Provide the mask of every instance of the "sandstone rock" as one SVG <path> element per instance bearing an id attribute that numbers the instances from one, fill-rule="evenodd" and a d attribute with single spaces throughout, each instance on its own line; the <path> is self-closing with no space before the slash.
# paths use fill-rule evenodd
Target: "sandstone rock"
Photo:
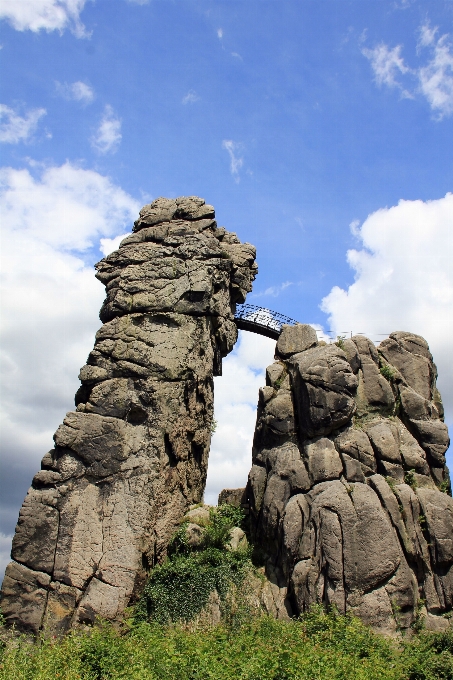
<path id="1" fill-rule="evenodd" d="M 103 324 L 85 366 L 80 371 L 81 386 L 76 395 L 76 411 L 68 413 L 55 435 L 55 449 L 44 456 L 41 471 L 35 477 L 22 509 L 14 541 L 11 563 L 4 584 L 2 605 L 7 621 L 36 633 L 44 624 L 59 632 L 78 622 L 93 622 L 97 616 L 115 620 L 139 596 L 150 566 L 164 559 L 170 538 L 188 509 L 201 501 L 205 486 L 213 410 L 213 375 L 221 373 L 221 360 L 232 349 L 238 335 L 233 315 L 235 302 L 244 301 L 256 274 L 255 249 L 249 244 L 241 244 L 237 236 L 217 227 L 213 208 L 195 196 L 157 200 L 142 209 L 132 234 L 123 240 L 119 248 L 96 265 L 97 277 L 106 285 L 106 298 L 100 313 Z M 192 520 L 193 535 L 201 529 Z M 279 407 L 271 417 L 278 423 Z"/>
<path id="2" fill-rule="evenodd" d="M 453 589 L 453 524 L 451 496 L 439 491 L 450 485 L 444 455 L 449 439 L 442 417 L 441 400 L 435 386 L 436 371 L 426 341 L 411 333 L 394 333 L 377 348 L 363 335 L 342 341 L 342 348 L 332 345 L 320 345 L 295 354 L 276 352 L 282 360 L 268 368 L 265 391 L 260 398 L 253 450 L 253 465 L 248 482 L 252 536 L 266 556 L 266 574 L 280 572 L 279 588 L 297 615 L 317 602 L 337 606 L 340 611 L 351 611 L 378 631 L 395 636 L 399 630 L 409 630 L 423 609 L 427 627 L 437 631 L 446 628 L 441 614 L 451 608 Z M 290 484 L 291 475 L 285 474 L 285 460 L 299 462 L 299 455 L 309 479 L 298 485 Z M 278 404 L 289 403 L 287 392 L 291 392 L 295 418 L 293 430 L 290 410 L 277 419 Z M 291 423 L 283 433 L 282 422 Z M 278 421 L 281 435 L 276 436 Z"/>
<path id="3" fill-rule="evenodd" d="M 234 527 L 230 532 L 230 539 L 227 545 L 227 549 L 232 551 L 239 550 L 244 550 L 248 547 L 248 543 L 245 532 L 239 527 Z"/>
<path id="4" fill-rule="evenodd" d="M 195 548 L 200 546 L 202 542 L 203 535 L 203 531 L 201 527 L 197 524 L 189 522 L 186 526 L 186 531 L 187 543 L 190 548 Z"/>
<path id="5" fill-rule="evenodd" d="M 436 375 L 436 370 L 429 349 L 425 340 L 419 336 L 410 333 L 402 332 L 391 333 L 389 338 L 380 343 L 379 352 L 385 359 L 390 364 L 398 369 L 408 386 L 412 388 L 423 397 L 429 400 L 432 398 L 433 386 Z"/>
<path id="6" fill-rule="evenodd" d="M 297 324 L 293 326 L 287 325 L 282 325 L 282 330 L 276 345 L 276 356 L 286 360 L 291 356 L 297 353 L 302 352 L 317 345 L 317 336 L 316 332 L 311 326 L 304 324 Z"/>
<path id="7" fill-rule="evenodd" d="M 329 345 L 314 348 L 292 356 L 288 362 L 288 367 L 291 373 L 293 384 L 294 400 L 299 428 L 304 435 L 310 437 L 327 434 L 349 422 L 356 408 L 353 396 L 357 387 L 357 379 L 350 366 L 343 351 L 334 345 Z"/>
<path id="8" fill-rule="evenodd" d="M 246 488 L 240 488 L 236 489 L 225 489 L 220 492 L 218 499 L 218 505 L 227 504 L 231 505 L 235 507 L 241 507 L 247 504 L 246 492 Z"/>
<path id="9" fill-rule="evenodd" d="M 207 506 L 200 506 L 202 507 L 197 507 L 190 510 L 184 515 L 183 521 L 189 521 L 198 524 L 202 526 L 206 525 L 210 518 L 210 508 Z"/>
<path id="10" fill-rule="evenodd" d="M 311 443 L 305 445 L 303 454 L 307 457 L 309 474 L 313 484 L 332 479 L 338 479 L 343 471 L 343 465 L 331 439 L 323 438 L 314 439 Z"/>

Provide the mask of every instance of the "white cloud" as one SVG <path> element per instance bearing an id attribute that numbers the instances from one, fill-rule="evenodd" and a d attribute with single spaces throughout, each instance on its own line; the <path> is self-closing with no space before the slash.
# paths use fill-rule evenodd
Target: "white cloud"
<path id="1" fill-rule="evenodd" d="M 411 331 L 425 337 L 429 344 L 439 371 L 438 385 L 443 397 L 448 420 L 453 421 L 453 363 L 451 359 L 451 346 L 453 334 L 453 269 L 451 265 L 453 253 L 453 194 L 449 193 L 443 198 L 426 202 L 402 200 L 396 206 L 379 210 L 368 217 L 360 228 L 355 223 L 354 232 L 361 241 L 361 250 L 348 250 L 347 259 L 355 274 L 355 281 L 346 291 L 336 286 L 322 302 L 322 308 L 329 316 L 330 327 L 337 335 L 349 328 L 354 333 L 362 332 L 375 341 L 382 340 L 386 334 L 399 330 Z"/>
<path id="2" fill-rule="evenodd" d="M 11 543 L 12 541 L 13 535 L 7 535 L 1 532 L 0 533 L 0 579 L 3 576 L 5 569 L 10 560 Z"/>
<path id="3" fill-rule="evenodd" d="M 427 62 L 412 69 L 406 65 L 401 55 L 402 45 L 390 49 L 384 42 L 372 49 L 362 48 L 362 54 L 370 60 L 377 84 L 399 89 L 403 98 L 414 98 L 417 93 L 421 94 L 425 97 L 431 108 L 438 116 L 438 120 L 453 114 L 453 49 L 447 33 L 436 40 L 437 27 L 431 28 L 428 22 L 420 26 L 417 50 L 419 57 L 424 49 L 428 49 L 431 54 Z M 401 76 L 405 76 L 406 83 L 401 82 Z"/>
<path id="4" fill-rule="evenodd" d="M 256 418 L 256 410 L 258 399 L 258 391 L 265 383 L 265 368 L 274 361 L 275 341 L 255 334 L 240 331 L 239 340 L 234 350 L 223 362 L 223 375 L 214 379 L 215 385 L 215 415 L 218 425 L 212 439 L 205 496 L 205 502 L 216 505 L 219 492 L 224 488 L 236 488 L 245 486 L 251 465 L 252 444 Z"/>
<path id="5" fill-rule="evenodd" d="M 78 37 L 88 37 L 85 28 L 80 20 L 80 14 L 84 7 L 86 0 L 1 0 L 0 7 L 0 19 L 5 19 L 18 31 L 30 30 L 34 32 L 45 30 L 49 32 L 57 30 L 61 33 L 68 27 Z"/>
<path id="6" fill-rule="evenodd" d="M 219 39 L 220 41 L 223 37 L 223 30 L 224 29 L 221 28 L 217 29 L 217 36 Z"/>
<path id="7" fill-rule="evenodd" d="M 430 45 L 434 42 L 436 34 L 438 30 L 437 27 L 431 28 L 429 24 L 430 23 L 426 23 L 421 26 L 419 30 L 420 34 L 419 41 L 419 47 L 425 47 Z"/>
<path id="8" fill-rule="evenodd" d="M 383 43 L 372 49 L 363 48 L 362 53 L 370 60 L 377 84 L 380 86 L 384 84 L 390 87 L 399 87 L 400 83 L 396 79 L 397 75 L 406 73 L 410 70 L 404 63 L 401 53 L 402 46 L 399 45 L 391 49 Z"/>
<path id="9" fill-rule="evenodd" d="M 444 35 L 433 45 L 434 33 L 427 45 L 432 45 L 432 58 L 426 66 L 419 69 L 419 74 L 420 90 L 428 101 L 432 109 L 439 113 L 440 118 L 453 114 L 453 53 L 451 45 L 448 41 L 448 36 Z"/>
<path id="10" fill-rule="evenodd" d="M 59 83 L 57 80 L 56 85 L 57 90 L 65 99 L 78 101 L 84 104 L 88 104 L 93 101 L 95 94 L 92 87 L 82 81 L 77 81 L 71 84 L 65 83 Z"/>
<path id="11" fill-rule="evenodd" d="M 42 108 L 31 109 L 25 113 L 24 117 L 20 116 L 15 110 L 5 105 L 0 104 L 0 142 L 14 144 L 28 141 L 35 131 L 41 118 L 46 115 L 46 109 Z"/>
<path id="12" fill-rule="evenodd" d="M 181 103 L 185 105 L 189 103 L 193 103 L 199 100 L 200 98 L 196 93 L 194 90 L 189 90 L 189 91 L 183 98 Z"/>
<path id="13" fill-rule="evenodd" d="M 108 255 L 112 252 L 118 249 L 121 242 L 130 232 L 121 234 L 113 238 L 100 238 L 100 250 L 104 256 L 104 257 Z"/>
<path id="14" fill-rule="evenodd" d="M 73 397 L 79 385 L 77 375 L 93 345 L 94 335 L 99 326 L 98 313 L 104 297 L 104 288 L 94 277 L 93 262 L 99 259 L 97 249 L 100 238 L 111 239 L 131 226 L 141 205 L 105 176 L 67 163 L 60 167 L 44 168 L 36 178 L 26 169 L 1 168 L 0 173 L 0 207 L 2 214 L 2 277 L 0 282 L 2 302 L 0 369 L 2 389 L 0 420 L 2 432 L 2 478 L 1 511 L 2 529 L 7 535 L 13 531 L 21 502 L 44 453 L 52 447 L 52 435 L 67 410 L 73 409 Z"/>
<path id="15" fill-rule="evenodd" d="M 112 107 L 109 105 L 105 105 L 104 113 L 99 126 L 95 134 L 91 139 L 91 144 L 100 154 L 115 153 L 117 150 L 122 138 L 121 129 L 121 120 L 115 114 Z"/>
<path id="16" fill-rule="evenodd" d="M 262 292 L 254 293 L 250 295 L 250 299 L 259 297 L 270 296 L 275 298 L 279 296 L 282 292 L 293 284 L 293 282 L 287 281 L 278 285 L 269 287 Z"/>
<path id="17" fill-rule="evenodd" d="M 236 182 L 240 182 L 239 172 L 243 165 L 243 158 L 236 154 L 242 149 L 242 145 L 231 140 L 223 140 L 222 144 L 222 148 L 227 151 L 230 157 L 230 170 Z"/>

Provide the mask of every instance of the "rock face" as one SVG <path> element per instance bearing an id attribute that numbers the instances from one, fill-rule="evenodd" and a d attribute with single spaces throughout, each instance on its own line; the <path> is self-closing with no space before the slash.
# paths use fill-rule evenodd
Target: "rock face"
<path id="1" fill-rule="evenodd" d="M 241 244 L 236 235 L 216 226 L 214 208 L 195 196 L 170 200 L 161 198 L 143 208 L 131 234 L 121 242 L 120 248 L 96 265 L 98 279 L 106 286 L 106 298 L 100 313 L 103 325 L 97 333 L 95 345 L 80 373 L 81 386 L 76 395 L 76 410 L 69 413 L 55 434 L 55 447 L 42 459 L 42 469 L 35 476 L 21 510 L 12 547 L 12 562 L 8 565 L 2 589 L 2 610 L 7 621 L 33 633 L 46 626 L 61 632 L 77 622 L 93 621 L 96 616 L 115 620 L 140 592 L 149 567 L 163 558 L 170 537 L 190 505 L 201 501 L 206 478 L 213 409 L 213 375 L 220 374 L 222 358 L 231 350 L 238 336 L 233 317 L 236 302 L 243 303 L 256 273 L 255 248 L 249 244 Z"/>
<path id="2" fill-rule="evenodd" d="M 267 369 L 266 386 L 260 390 L 252 465 L 247 486 L 253 539 L 263 550 L 268 576 L 283 596 L 287 613 L 301 613 L 316 601 L 337 606 L 340 612 L 352 611 L 377 630 L 391 634 L 418 624 L 422 616 L 428 628 L 441 629 L 449 626 L 442 614 L 453 608 L 453 499 L 444 455 L 449 444 L 440 395 L 436 388 L 436 368 L 425 339 L 407 332 L 395 332 L 377 348 L 362 335 L 330 345 L 318 344 L 310 326 L 283 327 L 276 349 L 276 362 Z"/>

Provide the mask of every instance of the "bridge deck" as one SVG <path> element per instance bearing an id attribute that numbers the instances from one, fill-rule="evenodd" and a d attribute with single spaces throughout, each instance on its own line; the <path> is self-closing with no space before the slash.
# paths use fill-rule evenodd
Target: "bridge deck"
<path id="1" fill-rule="evenodd" d="M 249 304 L 243 304 L 237 306 L 234 320 L 238 329 L 252 332 L 277 340 L 281 332 L 283 324 L 294 325 L 298 322 L 277 312 L 261 307 Z"/>

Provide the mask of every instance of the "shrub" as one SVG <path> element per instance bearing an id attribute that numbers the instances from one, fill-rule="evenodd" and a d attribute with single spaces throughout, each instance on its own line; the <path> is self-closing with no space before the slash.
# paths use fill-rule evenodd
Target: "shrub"
<path id="1" fill-rule="evenodd" d="M 144 589 L 142 597 L 137 609 L 137 620 L 153 619 L 163 624 L 180 621 L 188 622 L 194 619 L 208 603 L 210 594 L 216 591 L 221 600 L 225 600 L 228 592 L 233 585 L 240 586 L 246 575 L 252 568 L 249 551 L 224 551 L 211 547 L 204 550 L 183 555 L 177 554 L 154 569 Z"/>

